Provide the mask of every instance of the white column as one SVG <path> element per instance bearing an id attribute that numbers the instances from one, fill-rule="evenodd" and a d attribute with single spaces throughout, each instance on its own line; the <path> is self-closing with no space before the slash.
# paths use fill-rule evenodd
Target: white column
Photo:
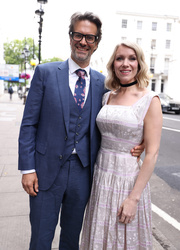
<path id="1" fill-rule="evenodd" d="M 161 81 L 162 77 L 160 74 L 157 78 L 156 85 L 156 89 L 154 90 L 158 93 L 162 92 L 161 91 Z"/>

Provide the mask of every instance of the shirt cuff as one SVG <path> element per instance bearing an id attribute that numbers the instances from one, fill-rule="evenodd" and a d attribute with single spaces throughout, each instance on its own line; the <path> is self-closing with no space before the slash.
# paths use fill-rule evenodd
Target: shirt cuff
<path id="1" fill-rule="evenodd" d="M 22 169 L 21 174 L 27 174 L 36 172 L 35 169 L 31 169 L 33 170 L 23 170 Z"/>

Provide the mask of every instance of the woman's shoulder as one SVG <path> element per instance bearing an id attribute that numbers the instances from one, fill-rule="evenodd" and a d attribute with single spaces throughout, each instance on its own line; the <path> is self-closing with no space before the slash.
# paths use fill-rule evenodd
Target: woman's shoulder
<path id="1" fill-rule="evenodd" d="M 102 102 L 102 106 L 106 105 L 108 101 L 109 97 L 111 93 L 110 89 L 109 91 L 108 91 L 103 95 Z"/>
<path id="2" fill-rule="evenodd" d="M 146 88 L 142 90 L 142 97 L 146 96 L 146 97 L 151 99 L 152 98 L 156 96 L 158 97 L 158 96 L 157 92 L 153 91 L 154 90 L 150 90 Z"/>

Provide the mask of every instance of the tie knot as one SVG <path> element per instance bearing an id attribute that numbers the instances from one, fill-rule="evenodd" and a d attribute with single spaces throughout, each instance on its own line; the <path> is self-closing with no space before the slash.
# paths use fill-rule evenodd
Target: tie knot
<path id="1" fill-rule="evenodd" d="M 74 72 L 80 77 L 83 78 L 85 78 L 86 72 L 86 71 L 82 69 L 79 69 Z"/>

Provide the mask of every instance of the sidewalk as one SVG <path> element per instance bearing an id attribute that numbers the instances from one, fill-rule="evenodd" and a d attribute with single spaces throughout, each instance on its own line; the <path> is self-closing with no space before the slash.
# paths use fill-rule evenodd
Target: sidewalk
<path id="1" fill-rule="evenodd" d="M 9 100 L 9 94 L 5 93 L 4 95 L 0 96 L 0 250 L 28 250 L 30 235 L 29 212 L 29 201 L 28 196 L 23 189 L 21 185 L 21 175 L 17 169 L 18 167 L 18 138 L 20 125 L 24 108 L 23 101 L 19 99 L 15 92 L 12 97 L 12 101 Z M 53 250 L 58 250 L 59 227 L 57 227 L 55 237 L 52 246 Z M 154 250 L 161 250 L 163 249 L 157 240 L 158 238 L 157 234 L 154 233 L 153 241 L 154 245 Z"/>

